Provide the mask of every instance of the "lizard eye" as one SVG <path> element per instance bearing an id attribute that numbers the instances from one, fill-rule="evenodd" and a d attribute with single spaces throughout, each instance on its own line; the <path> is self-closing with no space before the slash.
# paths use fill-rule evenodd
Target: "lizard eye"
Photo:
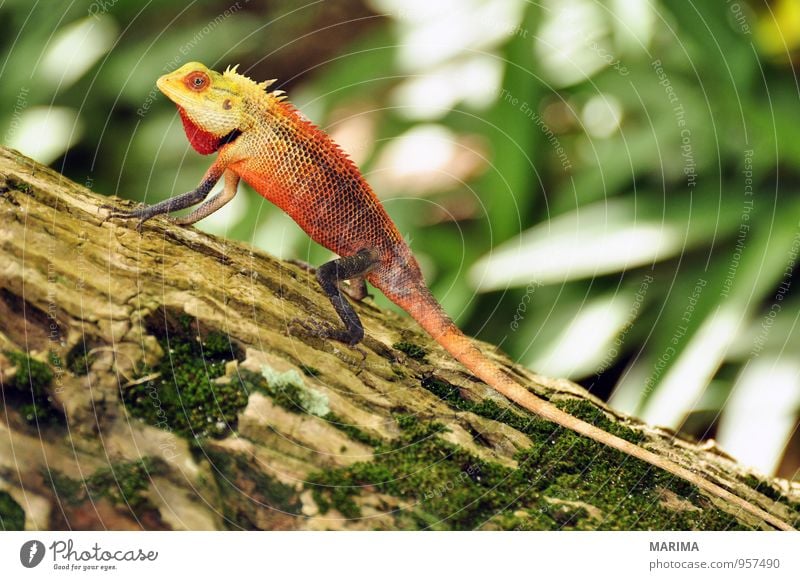
<path id="1" fill-rule="evenodd" d="M 183 83 L 191 90 L 199 92 L 205 89 L 209 85 L 210 80 L 207 74 L 201 71 L 195 71 L 186 76 Z"/>

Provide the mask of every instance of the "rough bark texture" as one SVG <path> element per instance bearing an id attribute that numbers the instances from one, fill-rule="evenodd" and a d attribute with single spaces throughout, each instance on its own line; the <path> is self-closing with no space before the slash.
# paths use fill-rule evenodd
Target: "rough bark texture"
<path id="1" fill-rule="evenodd" d="M 254 249 L 155 219 L 146 224 L 141 235 L 126 223 L 104 222 L 103 198 L 10 150 L 0 151 L 0 485 L 0 529 L 84 529 L 759 529 L 767 526 L 669 476 L 524 413 L 472 378 L 407 318 L 378 310 L 368 300 L 357 306 L 368 336 L 357 351 L 293 331 L 293 319 L 336 319 L 309 273 Z M 573 383 L 540 377 L 493 354 L 534 391 L 571 411 L 684 464 L 797 526 L 800 486 L 751 474 L 713 447 L 696 445 L 614 413 Z"/>

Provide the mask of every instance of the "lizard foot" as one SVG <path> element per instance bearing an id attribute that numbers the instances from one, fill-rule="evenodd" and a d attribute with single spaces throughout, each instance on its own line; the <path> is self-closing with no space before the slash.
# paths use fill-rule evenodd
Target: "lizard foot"
<path id="1" fill-rule="evenodd" d="M 290 327 L 297 329 L 302 334 L 318 338 L 334 340 L 345 344 L 354 349 L 356 344 L 361 341 L 361 337 L 353 337 L 345 330 L 337 328 L 329 323 L 315 320 L 303 319 L 294 318 L 290 323 Z"/>
<path id="2" fill-rule="evenodd" d="M 100 206 L 100 209 L 106 210 L 109 212 L 103 219 L 101 223 L 103 223 L 113 218 L 126 220 L 133 219 L 138 219 L 139 221 L 136 225 L 136 229 L 141 235 L 143 223 L 146 221 L 146 218 L 142 219 L 139 210 L 124 211 L 116 208 L 115 206 L 105 204 Z"/>

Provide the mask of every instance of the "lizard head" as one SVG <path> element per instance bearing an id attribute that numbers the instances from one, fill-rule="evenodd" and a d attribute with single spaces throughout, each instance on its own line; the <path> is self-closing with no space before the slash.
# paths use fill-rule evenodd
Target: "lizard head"
<path id="1" fill-rule="evenodd" d="M 245 119 L 243 103 L 244 93 L 238 85 L 236 75 L 227 71 L 223 74 L 209 69 L 201 63 L 191 62 L 182 66 L 173 72 L 160 77 L 157 82 L 158 89 L 177 105 L 188 138 L 192 146 L 201 154 L 209 154 L 216 151 L 244 128 Z"/>

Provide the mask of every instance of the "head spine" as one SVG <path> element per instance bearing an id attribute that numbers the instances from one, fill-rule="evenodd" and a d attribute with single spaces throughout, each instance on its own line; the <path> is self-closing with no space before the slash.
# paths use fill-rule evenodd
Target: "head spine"
<path id="1" fill-rule="evenodd" d="M 279 90 L 269 91 L 268 88 L 275 83 L 277 79 L 271 79 L 261 82 L 257 82 L 244 75 L 237 73 L 239 65 L 237 64 L 232 66 L 228 66 L 223 73 L 223 76 L 242 87 L 247 92 L 256 96 L 266 94 L 279 101 L 285 99 L 285 91 Z"/>

